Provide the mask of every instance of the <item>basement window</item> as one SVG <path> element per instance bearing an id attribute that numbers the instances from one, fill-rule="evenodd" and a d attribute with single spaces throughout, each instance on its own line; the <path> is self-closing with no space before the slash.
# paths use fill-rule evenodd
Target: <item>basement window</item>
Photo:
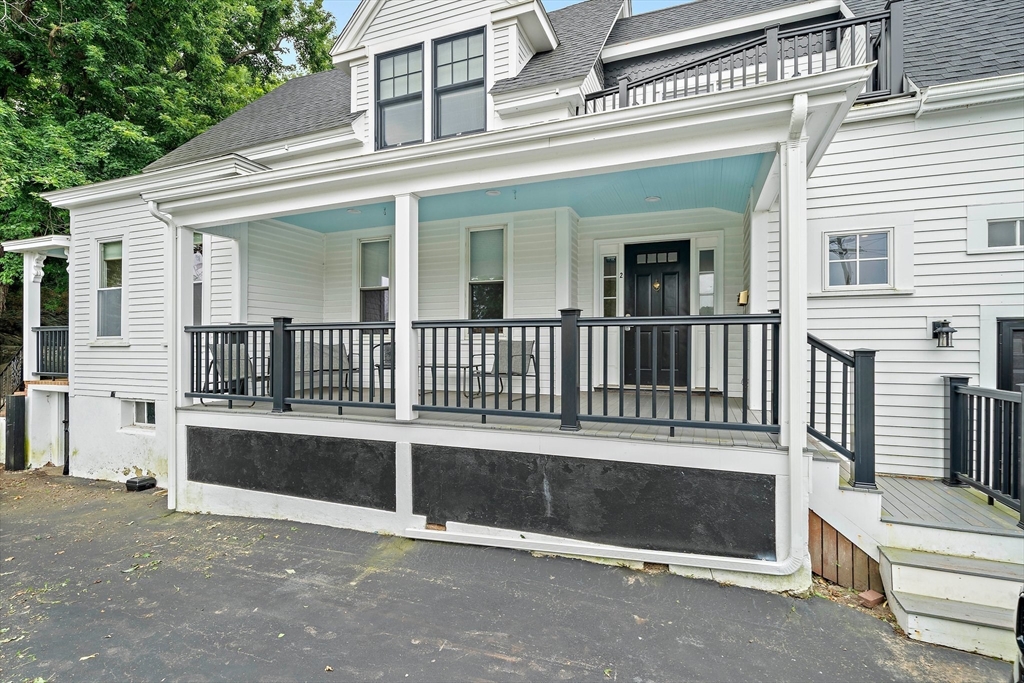
<path id="1" fill-rule="evenodd" d="M 147 401 L 136 401 L 134 404 L 134 419 L 133 423 L 135 426 L 152 427 L 156 425 L 155 410 L 155 402 Z"/>

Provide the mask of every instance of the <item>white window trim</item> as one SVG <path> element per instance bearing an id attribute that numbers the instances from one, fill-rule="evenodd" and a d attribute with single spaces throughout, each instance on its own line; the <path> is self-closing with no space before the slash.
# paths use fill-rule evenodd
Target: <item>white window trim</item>
<path id="1" fill-rule="evenodd" d="M 90 291 L 90 340 L 89 345 L 100 347 L 104 346 L 125 347 L 129 345 L 128 310 L 129 289 L 128 285 L 129 265 L 129 245 L 126 233 L 113 233 L 95 237 L 92 252 L 94 257 L 90 275 L 92 284 Z M 98 305 L 101 276 L 103 245 L 121 241 L 122 248 L 121 321 L 121 336 L 100 336 L 98 332 L 99 320 Z"/>
<path id="2" fill-rule="evenodd" d="M 967 240 L 966 253 L 970 255 L 1024 252 L 1024 245 L 1008 247 L 988 247 L 988 225 L 990 221 L 1011 220 L 1017 220 L 1024 219 L 1024 202 L 1012 202 L 1008 203 L 974 206 L 967 206 Z"/>
<path id="3" fill-rule="evenodd" d="M 459 286 L 459 303 L 460 319 L 470 320 L 469 307 L 470 241 L 470 232 L 499 228 L 504 230 L 504 318 L 509 319 L 515 317 L 514 300 L 514 221 L 512 216 L 491 216 L 489 217 L 476 217 L 460 220 L 460 253 Z"/>
<path id="4" fill-rule="evenodd" d="M 160 406 L 159 402 L 149 399 L 121 398 L 121 426 L 119 431 L 126 433 L 130 433 L 151 436 L 155 435 L 158 427 Z M 135 412 L 137 403 L 154 403 L 154 411 L 156 420 L 155 424 L 135 423 Z"/>
<path id="5" fill-rule="evenodd" d="M 808 241 L 808 260 L 807 265 L 809 298 L 884 295 L 908 295 L 914 293 L 914 211 L 864 216 L 851 216 L 811 220 L 811 235 Z M 888 257 L 888 269 L 889 285 L 856 285 L 828 286 L 828 248 L 829 238 L 836 235 L 865 234 L 883 232 L 889 232 Z"/>
<path id="6" fill-rule="evenodd" d="M 353 321 L 361 321 L 362 312 L 361 303 L 362 245 L 366 243 L 389 241 L 389 266 L 388 270 L 389 282 L 388 288 L 389 298 L 394 294 L 393 284 L 395 280 L 395 240 L 391 230 L 373 235 L 365 235 L 354 239 L 354 255 L 353 284 L 354 290 L 352 315 Z M 393 307 L 389 302 L 388 321 L 394 321 Z"/>
<path id="7" fill-rule="evenodd" d="M 349 247 L 352 251 L 351 304 L 351 312 L 349 316 L 352 322 L 357 322 L 361 317 L 361 242 L 381 241 L 385 239 L 390 240 L 390 257 L 389 273 L 392 297 L 394 293 L 395 271 L 395 239 L 393 227 L 380 227 L 353 231 Z M 393 307 L 389 311 L 389 320 L 394 321 L 394 312 Z M 329 293 L 325 292 L 325 303 Z"/>

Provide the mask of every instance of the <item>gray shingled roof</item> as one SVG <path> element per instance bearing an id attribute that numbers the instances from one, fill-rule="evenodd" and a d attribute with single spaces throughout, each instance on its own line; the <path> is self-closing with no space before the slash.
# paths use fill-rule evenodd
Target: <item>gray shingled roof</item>
<path id="1" fill-rule="evenodd" d="M 350 80 L 347 74 L 338 68 L 323 72 L 291 79 L 148 166 L 144 170 L 149 171 L 220 156 L 245 148 L 332 129 L 351 123 L 360 113 L 350 111 Z"/>
<path id="2" fill-rule="evenodd" d="M 560 43 L 555 50 L 536 54 L 516 77 L 499 81 L 491 88 L 492 95 L 575 78 L 584 78 L 596 64 L 615 20 L 625 0 L 588 0 L 550 13 L 549 18 Z M 602 69 L 598 69 L 599 79 Z"/>
<path id="3" fill-rule="evenodd" d="M 966 81 L 995 76 L 1024 72 L 1024 2 L 999 0 L 904 0 L 905 26 L 904 64 L 907 75 L 919 87 Z M 885 0 L 847 0 L 848 6 L 859 16 L 884 9 Z"/>
<path id="4" fill-rule="evenodd" d="M 758 13 L 763 11 L 791 5 L 805 4 L 816 0 L 695 0 L 687 3 L 637 15 L 618 21 L 610 34 L 607 44 L 611 45 L 655 36 L 687 28 L 700 26 L 727 19 Z"/>

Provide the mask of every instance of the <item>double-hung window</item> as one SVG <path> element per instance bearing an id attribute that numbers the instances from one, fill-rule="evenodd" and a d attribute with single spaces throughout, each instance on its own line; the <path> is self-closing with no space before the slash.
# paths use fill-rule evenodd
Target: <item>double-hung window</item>
<path id="1" fill-rule="evenodd" d="M 97 292 L 98 314 L 97 337 L 120 337 L 122 333 L 122 270 L 123 253 L 121 241 L 103 243 L 99 245 L 100 255 L 99 286 Z"/>
<path id="2" fill-rule="evenodd" d="M 203 286 L 204 268 L 203 237 L 202 233 L 196 232 L 193 239 L 193 325 L 201 325 L 203 317 Z"/>
<path id="3" fill-rule="evenodd" d="M 377 148 L 380 149 L 423 141 L 423 46 L 417 46 L 379 56 L 377 60 Z"/>
<path id="4" fill-rule="evenodd" d="M 390 265 L 390 240 L 376 240 L 360 242 L 360 320 L 365 322 L 389 321 Z"/>
<path id="5" fill-rule="evenodd" d="M 836 234 L 828 236 L 828 268 L 827 281 L 830 288 L 845 287 L 886 286 L 890 284 L 889 243 L 890 235 L 889 231 L 848 234 Z"/>
<path id="6" fill-rule="evenodd" d="M 434 68 L 433 135 L 437 139 L 484 131 L 486 127 L 485 116 L 485 70 L 484 29 L 474 31 L 434 41 Z"/>
<path id="7" fill-rule="evenodd" d="M 469 233 L 469 266 L 469 318 L 475 320 L 504 319 L 505 279 L 504 228 L 491 228 L 493 229 L 474 230 Z"/>

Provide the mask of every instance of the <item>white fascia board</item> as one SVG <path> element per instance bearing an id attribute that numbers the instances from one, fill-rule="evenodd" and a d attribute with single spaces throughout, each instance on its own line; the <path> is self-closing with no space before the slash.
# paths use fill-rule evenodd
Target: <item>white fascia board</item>
<path id="1" fill-rule="evenodd" d="M 223 156 L 97 183 L 43 193 L 39 195 L 56 207 L 69 209 L 81 206 L 108 202 L 132 196 L 137 196 L 144 191 L 152 191 L 187 183 L 204 182 L 267 171 L 268 167 L 236 154 L 229 154 Z"/>
<path id="2" fill-rule="evenodd" d="M 834 117 L 842 119 L 871 72 L 868 64 L 838 70 L 724 92 L 645 105 L 395 149 L 355 157 L 269 171 L 255 175 L 163 189 L 143 194 L 146 201 L 156 201 L 181 224 L 195 228 L 390 200 L 396 194 L 438 195 L 505 183 L 585 176 L 600 169 L 606 172 L 771 151 L 787 137 L 794 96 L 807 92 L 814 126 L 808 126 L 812 137 L 830 131 Z M 811 139 L 812 149 L 827 141 Z"/>
<path id="3" fill-rule="evenodd" d="M 47 235 L 43 236 L 5 242 L 1 245 L 6 252 L 15 253 L 42 253 L 60 258 L 66 258 L 66 250 L 70 248 L 71 242 L 70 235 Z"/>
<path id="4" fill-rule="evenodd" d="M 562 104 L 566 106 L 582 106 L 583 100 L 582 85 L 584 80 L 579 78 L 551 84 L 546 84 L 532 88 L 518 90 L 492 95 L 495 109 L 500 115 L 504 116 L 549 108 Z"/>
<path id="5" fill-rule="evenodd" d="M 853 106 L 846 118 L 846 122 L 859 122 L 908 115 L 919 116 L 955 108 L 992 104 L 1020 99 L 1024 99 L 1024 72 L 955 83 L 931 86 L 918 90 L 915 97 L 896 98 L 880 102 Z"/>
<path id="6" fill-rule="evenodd" d="M 291 158 L 313 151 L 318 152 L 323 152 L 335 149 L 342 149 L 363 145 L 363 140 L 355 133 L 351 123 L 337 129 L 326 132 L 320 132 L 277 141 L 254 147 L 246 148 L 239 150 L 239 154 L 251 160 L 269 164 L 274 161 Z"/>
<path id="7" fill-rule="evenodd" d="M 364 33 L 383 5 L 386 0 L 361 0 L 342 32 L 330 50 L 332 57 L 357 47 Z"/>
<path id="8" fill-rule="evenodd" d="M 332 65 L 336 68 L 343 68 L 351 77 L 351 67 L 353 63 L 368 60 L 369 54 L 368 50 L 364 45 L 332 56 Z"/>
<path id="9" fill-rule="evenodd" d="M 676 48 L 690 44 L 700 43 L 732 35 L 740 34 L 778 24 L 796 22 L 841 10 L 842 3 L 838 0 L 816 0 L 811 2 L 736 18 L 639 40 L 621 43 L 605 47 L 601 53 L 601 59 L 607 63 Z"/>
<path id="10" fill-rule="evenodd" d="M 529 40 L 536 52 L 544 52 L 554 50 L 559 43 L 548 16 L 542 5 L 536 0 L 527 0 L 518 4 L 493 10 L 491 14 L 492 24 L 499 25 L 513 20 L 517 22 Z"/>

